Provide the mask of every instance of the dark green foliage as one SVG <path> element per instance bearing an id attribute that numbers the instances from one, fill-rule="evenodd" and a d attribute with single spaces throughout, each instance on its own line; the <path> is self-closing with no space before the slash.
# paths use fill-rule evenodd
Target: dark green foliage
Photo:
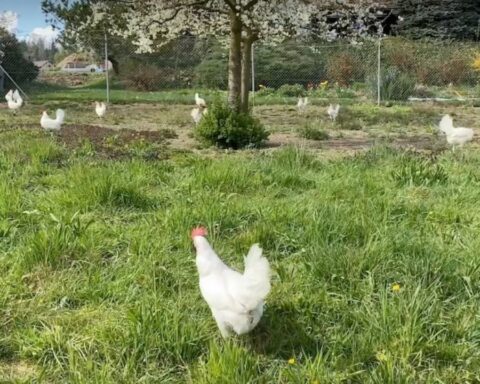
<path id="1" fill-rule="evenodd" d="M 223 148 L 231 148 L 235 149 L 247 147 L 259 147 L 267 139 L 268 134 L 259 120 L 248 114 L 236 113 L 227 104 L 218 97 L 209 108 L 207 115 L 203 117 L 195 131 L 195 135 L 198 140 L 208 145 L 214 145 Z"/>
<path id="2" fill-rule="evenodd" d="M 309 83 L 317 83 L 326 78 L 326 64 L 325 57 L 315 52 L 308 46 L 294 42 L 290 42 L 275 47 L 267 46 L 262 46 L 256 47 L 256 53 L 255 57 L 256 63 L 256 82 L 265 86 L 277 88 L 284 84 L 301 84 L 305 86 Z"/>
<path id="3" fill-rule="evenodd" d="M 414 92 L 416 80 L 411 76 L 409 74 L 403 73 L 395 67 L 390 67 L 382 70 L 381 95 L 382 100 L 390 101 L 394 100 L 397 101 L 406 101 Z M 376 76 L 371 76 L 370 82 L 373 94 L 376 95 L 377 91 L 377 80 Z"/>
<path id="4" fill-rule="evenodd" d="M 329 137 L 328 133 L 324 130 L 314 126 L 309 123 L 299 129 L 299 136 L 310 140 L 327 140 L 330 138 Z"/>
<path id="5" fill-rule="evenodd" d="M 194 85 L 199 87 L 217 89 L 226 89 L 228 81 L 228 52 L 222 47 L 217 44 L 213 44 L 208 49 L 207 54 L 195 69 L 194 81 Z"/>
<path id="6" fill-rule="evenodd" d="M 407 153 L 407 154 L 400 156 L 399 163 L 391 173 L 391 178 L 400 186 L 406 185 L 427 186 L 435 184 L 443 184 L 448 181 L 448 176 L 444 168 L 439 164 L 434 163 L 432 160 L 422 158 L 419 156 L 414 156 Z"/>
<path id="7" fill-rule="evenodd" d="M 14 35 L 9 33 L 0 27 L 0 52 L 3 52 L 3 59 L 0 55 L 0 63 L 7 72 L 17 83 L 21 84 L 29 82 L 35 79 L 38 74 L 38 68 L 30 61 L 24 57 L 20 44 Z M 5 88 L 13 88 L 13 83 L 6 76 L 5 83 Z"/>
<path id="8" fill-rule="evenodd" d="M 291 97 L 298 97 L 305 96 L 306 92 L 306 90 L 302 85 L 298 84 L 292 84 L 294 85 L 287 84 L 283 84 L 277 91 L 278 94 L 282 96 Z"/>
<path id="9" fill-rule="evenodd" d="M 479 36 L 480 2 L 477 0 L 396 0 L 395 9 L 405 20 L 397 26 L 397 31 L 401 34 L 409 37 L 418 38 L 424 38 L 470 40 L 479 41 Z"/>

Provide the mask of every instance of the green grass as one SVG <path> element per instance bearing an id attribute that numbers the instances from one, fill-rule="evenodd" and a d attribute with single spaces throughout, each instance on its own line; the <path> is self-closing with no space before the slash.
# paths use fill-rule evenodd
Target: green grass
<path id="1" fill-rule="evenodd" d="M 478 262 L 480 215 L 478 208 L 480 180 L 480 155 L 473 149 L 439 154 L 436 158 L 380 147 L 349 157 L 333 160 L 292 148 L 261 152 L 170 153 L 168 160 L 147 161 L 140 156 L 114 161 L 60 147 L 50 136 L 36 130 L 9 130 L 0 134 L 0 382 L 107 383 L 474 383 L 480 380 L 480 333 L 479 328 L 480 270 Z M 200 223 L 208 227 L 212 244 L 227 263 L 242 269 L 243 257 L 252 243 L 259 241 L 273 268 L 273 286 L 259 327 L 249 335 L 227 341 L 222 340 L 206 304 L 201 300 L 189 230 Z M 390 289 L 395 282 L 401 285 L 400 293 Z"/>

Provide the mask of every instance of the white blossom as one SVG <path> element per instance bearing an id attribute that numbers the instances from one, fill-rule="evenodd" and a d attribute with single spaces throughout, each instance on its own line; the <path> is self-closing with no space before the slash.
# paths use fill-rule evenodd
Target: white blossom
<path id="1" fill-rule="evenodd" d="M 362 1 L 351 4 L 341 0 L 327 0 L 314 2 L 306 0 L 235 0 L 231 9 L 232 1 L 222 0 L 211 0 L 200 3 L 194 0 L 137 0 L 127 4 L 116 18 L 112 18 L 108 0 L 98 0 L 92 8 L 92 14 L 80 28 L 84 30 L 102 23 L 107 26 L 109 33 L 131 39 L 139 52 L 150 52 L 180 35 L 187 33 L 202 37 L 213 35 L 220 39 L 229 37 L 231 25 L 230 15 L 232 11 L 240 20 L 244 38 L 249 37 L 253 40 L 261 40 L 268 43 L 278 43 L 289 37 L 304 37 L 315 36 L 329 40 L 346 37 L 355 39 L 367 36 L 374 19 L 378 19 L 377 11 L 370 2 Z M 326 20 L 333 12 L 336 20 Z M 70 33 L 77 33 L 81 31 L 70 31 Z"/>

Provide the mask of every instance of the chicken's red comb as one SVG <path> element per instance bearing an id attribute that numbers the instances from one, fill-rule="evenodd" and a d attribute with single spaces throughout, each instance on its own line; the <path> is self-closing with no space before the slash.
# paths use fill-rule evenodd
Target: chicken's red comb
<path id="1" fill-rule="evenodd" d="M 207 229 L 204 227 L 197 227 L 193 229 L 191 233 L 191 237 L 193 238 L 197 236 L 200 236 L 205 237 L 207 234 Z"/>

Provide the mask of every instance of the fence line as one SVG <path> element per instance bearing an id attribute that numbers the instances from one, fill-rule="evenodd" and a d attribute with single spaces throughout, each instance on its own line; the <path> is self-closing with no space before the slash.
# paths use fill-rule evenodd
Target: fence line
<path id="1" fill-rule="evenodd" d="M 267 99 L 271 93 L 288 99 L 309 94 L 319 99 L 346 99 L 358 97 L 380 104 L 387 101 L 458 100 L 462 101 L 478 99 L 480 95 L 480 52 L 477 45 L 465 43 L 416 42 L 398 38 L 386 38 L 355 45 L 340 43 L 303 43 L 294 41 L 275 46 L 268 46 L 259 43 L 252 45 L 251 80 L 253 105 L 258 103 L 258 95 Z M 37 89 L 44 87 L 46 93 L 55 85 L 79 87 L 92 82 L 96 73 L 105 79 L 105 101 L 110 102 L 112 88 L 149 92 L 180 89 L 210 89 L 227 90 L 227 49 L 216 41 L 184 37 L 161 48 L 156 53 L 143 55 L 135 53 L 134 48 L 108 37 L 106 32 L 102 40 L 89 43 L 90 49 L 78 49 L 77 53 L 57 62 L 60 68 L 50 71 L 42 69 L 36 84 Z M 19 89 L 17 78 L 22 78 L 26 70 L 8 62 L 7 56 L 2 64 L 11 81 Z M 115 57 L 119 63 L 120 73 L 111 75 L 109 56 Z"/>

